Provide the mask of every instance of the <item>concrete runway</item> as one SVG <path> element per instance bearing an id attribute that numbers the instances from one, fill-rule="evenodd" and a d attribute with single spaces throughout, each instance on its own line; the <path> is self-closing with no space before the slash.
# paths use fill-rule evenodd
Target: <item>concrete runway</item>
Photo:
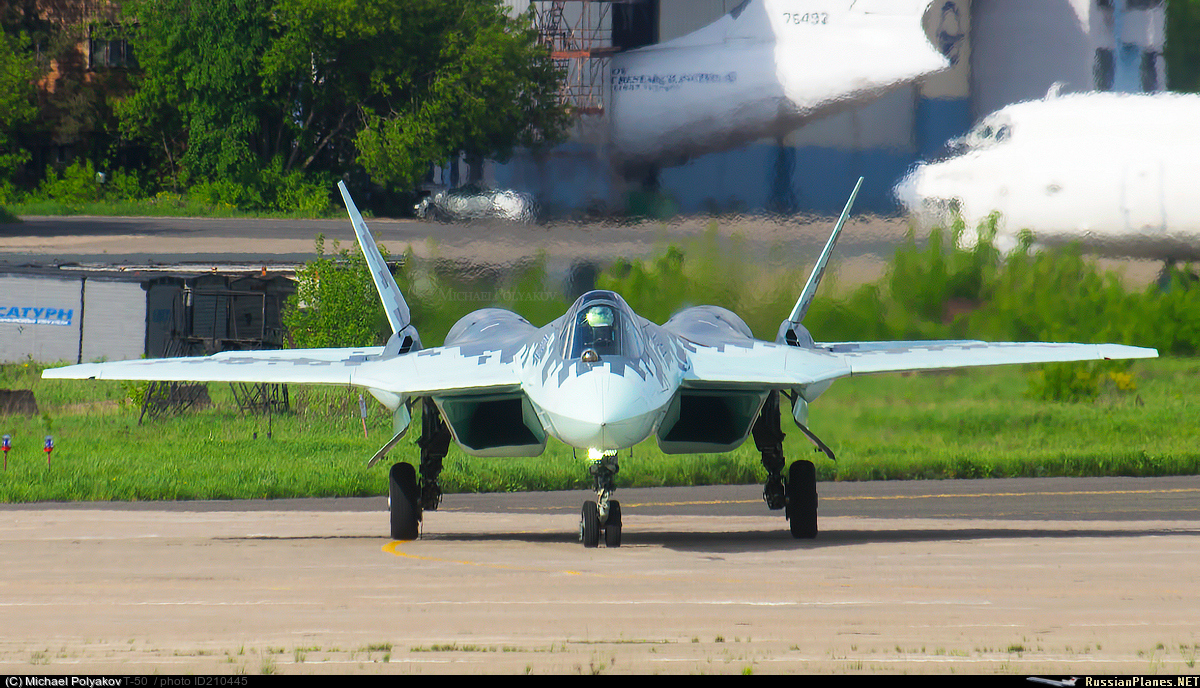
<path id="1" fill-rule="evenodd" d="M 1194 674 L 1200 647 L 1200 557 L 1200 477 L 819 484 L 823 532 L 816 541 L 793 541 L 781 516 L 765 511 L 758 486 L 620 490 L 626 531 L 622 548 L 585 550 L 576 540 L 577 511 L 586 494 L 448 495 L 441 511 L 428 514 L 420 541 L 389 542 L 382 499 L 146 504 L 6 505 L 0 512 L 0 673 L 744 673 L 790 672 L 1091 674 L 1126 673 Z"/>
<path id="2" fill-rule="evenodd" d="M 314 257 L 314 239 L 324 233 L 328 251 L 335 240 L 351 248 L 356 240 L 348 219 L 307 220 L 188 218 L 137 218 L 81 216 L 54 217 L 28 217 L 20 224 L 0 225 L 0 263 L 112 265 L 197 263 L 300 264 Z M 750 254 L 782 253 L 787 256 L 817 254 L 837 218 L 789 218 L 723 217 L 625 223 L 603 222 L 532 225 L 498 222 L 450 224 L 412 220 L 368 219 L 375 238 L 397 255 L 410 245 L 418 256 L 490 264 L 506 264 L 531 258 L 541 249 L 554 259 L 610 262 L 615 256 L 636 257 L 652 254 L 667 244 L 689 241 L 716 227 L 721 236 L 741 235 Z M 903 239 L 908 227 L 904 219 L 863 216 L 850 220 L 840 245 L 845 256 L 876 252 L 889 254 Z"/>

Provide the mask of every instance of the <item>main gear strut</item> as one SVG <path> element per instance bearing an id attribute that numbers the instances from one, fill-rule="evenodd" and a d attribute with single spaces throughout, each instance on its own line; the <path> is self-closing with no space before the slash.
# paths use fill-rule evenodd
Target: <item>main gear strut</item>
<path id="1" fill-rule="evenodd" d="M 423 510 L 436 511 L 442 498 L 442 492 L 439 481 L 443 465 L 443 460 L 447 453 L 452 436 L 436 405 L 430 397 L 424 397 L 422 409 L 422 433 L 417 443 L 420 449 L 420 476 L 421 506 Z"/>

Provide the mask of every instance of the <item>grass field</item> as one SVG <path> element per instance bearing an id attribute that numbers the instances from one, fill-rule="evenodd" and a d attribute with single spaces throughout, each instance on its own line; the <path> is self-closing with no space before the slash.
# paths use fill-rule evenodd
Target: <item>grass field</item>
<path id="1" fill-rule="evenodd" d="M 812 458 L 822 480 L 978 478 L 1024 476 L 1166 475 L 1200 473 L 1200 401 L 1194 393 L 1200 359 L 1167 359 L 1136 362 L 1130 369 L 1136 389 L 1124 390 L 1109 384 L 1095 401 L 1080 403 L 1047 402 L 1026 397 L 1031 368 L 985 368 L 915 375 L 892 374 L 841 380 L 812 406 L 811 426 L 839 455 L 836 464 L 819 455 L 785 417 L 787 458 Z M 0 388 L 34 390 L 41 412 L 39 416 L 0 416 L 0 431 L 13 437 L 6 470 L 0 476 L 0 501 L 165 500 L 360 496 L 384 494 L 388 461 L 367 469 L 365 460 L 388 439 L 390 416 L 368 396 L 368 437 L 364 439 L 355 389 L 292 387 L 294 413 L 271 418 L 239 415 L 227 385 L 209 384 L 214 407 L 138 425 L 138 408 L 127 401 L 121 382 L 41 381 L 39 365 L 0 366 Z M 591 487 L 584 461 L 562 444 L 552 443 L 540 458 L 479 460 L 452 447 L 443 476 L 447 492 L 573 489 Z M 651 440 L 622 455 L 618 486 L 757 483 L 764 475 L 752 441 L 728 455 L 664 456 Z M 417 462 L 415 430 L 390 457 Z M 42 443 L 47 434 L 55 439 L 49 467 Z"/>

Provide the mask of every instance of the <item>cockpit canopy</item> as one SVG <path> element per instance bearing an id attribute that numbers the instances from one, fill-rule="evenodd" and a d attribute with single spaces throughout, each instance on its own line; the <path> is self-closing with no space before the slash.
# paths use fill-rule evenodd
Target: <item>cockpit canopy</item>
<path id="1" fill-rule="evenodd" d="M 991 115 L 986 117 L 961 139 L 961 143 L 969 150 L 975 150 L 989 147 L 1006 142 L 1011 138 L 1013 126 L 1006 116 Z"/>
<path id="2" fill-rule="evenodd" d="M 591 350 L 601 357 L 609 356 L 636 357 L 641 355 L 641 335 L 638 320 L 626 303 L 615 293 L 607 291 L 594 291 L 583 295 L 568 312 L 565 329 L 562 336 L 565 343 L 564 357 L 573 360 L 581 359 L 586 351 Z"/>

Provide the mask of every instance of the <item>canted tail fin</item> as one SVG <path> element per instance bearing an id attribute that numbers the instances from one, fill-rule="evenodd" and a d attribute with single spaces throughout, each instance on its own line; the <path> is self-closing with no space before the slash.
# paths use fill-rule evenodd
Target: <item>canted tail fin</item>
<path id="1" fill-rule="evenodd" d="M 787 321 L 797 325 L 802 321 L 812 302 L 840 233 L 847 219 L 863 180 L 861 176 L 857 182 L 832 233 L 825 246 L 803 290 Z"/>
<path id="2" fill-rule="evenodd" d="M 393 335 L 387 346 L 388 353 L 403 353 L 422 348 L 417 330 L 412 326 L 410 310 L 383 258 L 370 231 L 353 201 L 344 183 L 339 181 L 338 185 L 356 234 L 357 240 L 364 255 L 385 310 Z"/>

